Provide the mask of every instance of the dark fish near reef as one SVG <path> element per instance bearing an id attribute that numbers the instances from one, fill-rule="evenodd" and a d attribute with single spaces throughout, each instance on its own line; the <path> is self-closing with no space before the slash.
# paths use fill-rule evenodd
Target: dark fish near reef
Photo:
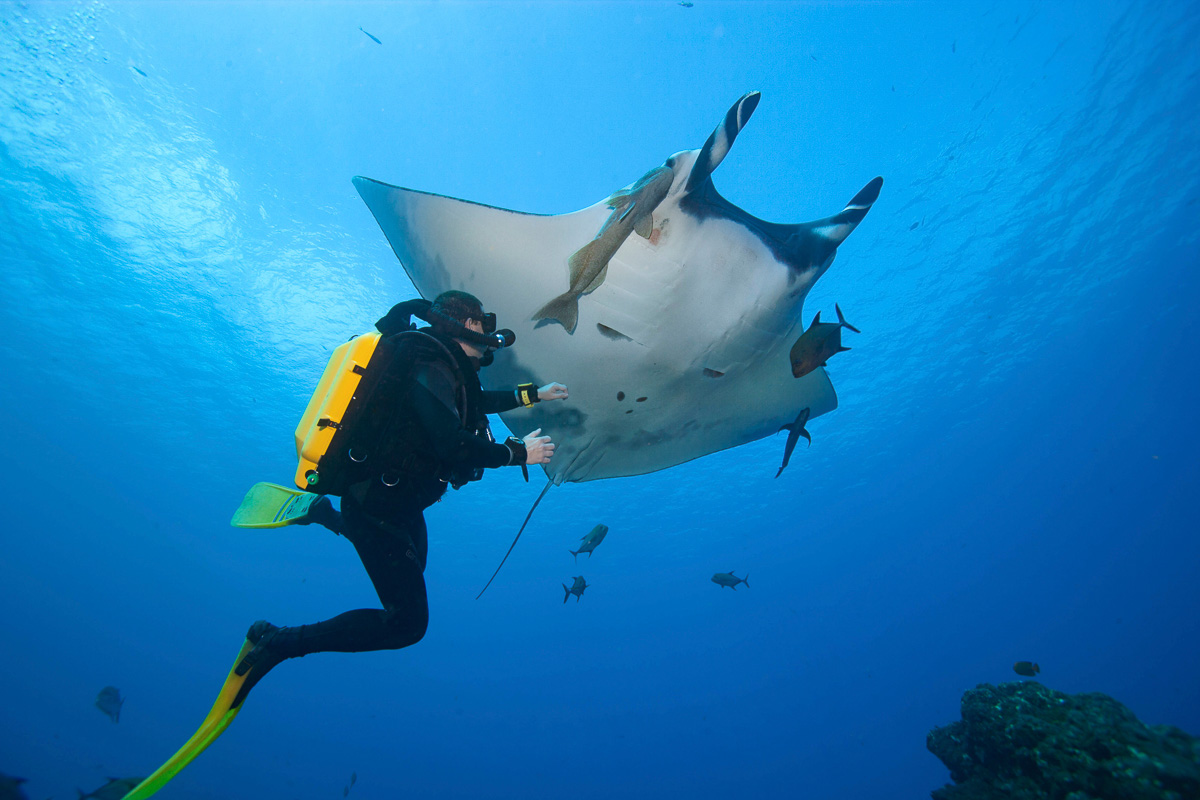
<path id="1" fill-rule="evenodd" d="M 144 778 L 110 778 L 107 783 L 90 793 L 84 794 L 81 790 L 77 790 L 79 794 L 78 800 L 120 800 L 145 780 Z"/>
<path id="2" fill-rule="evenodd" d="M 563 583 L 564 593 L 564 604 L 571 595 L 575 595 L 579 601 L 588 585 L 582 576 L 576 576 L 573 580 L 573 585 L 569 588 Z"/>
<path id="3" fill-rule="evenodd" d="M 731 571 L 727 573 L 717 573 L 712 576 L 711 581 L 722 587 L 729 587 L 735 591 L 738 584 L 744 584 L 748 586 L 748 575 L 744 578 L 737 578 Z"/>
<path id="4" fill-rule="evenodd" d="M 369 37 L 372 40 L 376 43 L 381 45 L 382 43 L 380 40 L 368 32 L 367 32 L 360 26 L 359 30 Z"/>
<path id="5" fill-rule="evenodd" d="M 581 538 L 582 543 L 578 550 L 572 551 L 568 550 L 577 560 L 577 555 L 581 553 L 586 553 L 590 556 L 594 550 L 604 539 L 608 531 L 608 526 L 601 524 L 597 524 L 588 534 Z"/>
<path id="6" fill-rule="evenodd" d="M 804 437 L 811 444 L 811 437 L 804 427 L 809 417 L 810 409 L 805 407 L 799 414 L 794 422 L 781 426 L 779 432 L 786 430 L 790 432 L 787 438 L 782 464 L 775 477 L 778 478 L 788 463 L 800 436 Z"/>
<path id="7" fill-rule="evenodd" d="M 114 723 L 119 722 L 119 718 L 124 699 L 117 688 L 112 686 L 105 686 L 98 694 L 94 704 L 97 708 L 110 717 Z"/>
<path id="8" fill-rule="evenodd" d="M 28 800 L 27 796 L 19 786 L 27 780 L 23 778 L 19 778 L 0 773 L 0 800 Z"/>
<path id="9" fill-rule="evenodd" d="M 826 366 L 829 358 L 836 354 L 851 349 L 841 345 L 841 329 L 844 327 L 857 333 L 861 332 L 846 322 L 839 306 L 835 305 L 839 323 L 821 323 L 819 311 L 810 326 L 799 338 L 790 350 L 790 358 L 793 377 L 799 378 L 811 372 L 817 368 Z"/>
<path id="10" fill-rule="evenodd" d="M 1040 673 L 1040 668 L 1038 664 L 1027 661 L 1018 661 L 1013 666 L 1014 672 L 1021 676 L 1032 677 Z"/>

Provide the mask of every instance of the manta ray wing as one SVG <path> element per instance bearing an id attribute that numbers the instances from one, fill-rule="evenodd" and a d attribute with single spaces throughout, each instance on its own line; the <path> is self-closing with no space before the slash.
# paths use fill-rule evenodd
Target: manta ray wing
<path id="1" fill-rule="evenodd" d="M 677 153 L 664 164 L 675 172 L 671 189 L 654 210 L 650 236 L 629 235 L 610 258 L 603 281 L 580 300 L 576 330 L 530 319 L 540 307 L 569 288 L 569 259 L 600 232 L 613 210 L 606 200 L 574 213 L 546 216 L 525 214 L 355 178 L 355 184 L 418 291 L 428 299 L 450 288 L 475 293 L 517 336 L 517 346 L 500 352 L 482 377 L 488 389 L 556 380 L 570 387 L 571 399 L 507 412 L 501 418 L 518 436 L 540 426 L 557 443 L 555 458 L 545 469 L 552 483 L 644 474 L 771 435 L 805 406 L 815 419 L 838 405 L 832 385 L 822 368 L 793 379 L 789 356 L 790 344 L 802 331 L 801 314 L 804 297 L 831 260 L 835 249 L 871 206 L 869 202 L 846 221 L 836 216 L 807 225 L 774 225 L 758 220 L 717 195 L 708 174 L 721 160 L 757 102 L 757 92 L 739 99 L 703 149 Z"/>

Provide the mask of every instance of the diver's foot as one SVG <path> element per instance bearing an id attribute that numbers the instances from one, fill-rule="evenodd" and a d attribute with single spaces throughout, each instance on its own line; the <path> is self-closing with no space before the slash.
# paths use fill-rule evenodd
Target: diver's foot
<path id="1" fill-rule="evenodd" d="M 271 643 L 281 628 L 263 620 L 259 620 L 251 625 L 246 635 L 246 639 L 255 645 L 235 667 L 235 674 L 241 676 L 260 665 L 265 666 L 267 670 L 260 670 L 264 673 L 282 660 L 279 656 L 271 652 Z"/>
<path id="2" fill-rule="evenodd" d="M 341 513 L 334 509 L 330 500 L 327 496 L 322 496 L 313 502 L 304 518 L 296 522 L 305 525 L 314 523 L 319 524 L 340 535 L 342 531 L 342 518 Z"/>

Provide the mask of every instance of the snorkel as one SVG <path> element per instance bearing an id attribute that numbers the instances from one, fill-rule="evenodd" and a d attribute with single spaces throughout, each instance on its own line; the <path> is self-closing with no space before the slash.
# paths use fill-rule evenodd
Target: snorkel
<path id="1" fill-rule="evenodd" d="M 387 314 L 376 323 L 376 328 L 385 336 L 417 328 L 410 318 L 415 317 L 430 324 L 439 332 L 480 348 L 484 352 L 479 361 L 481 367 L 490 365 L 494 359 L 494 352 L 513 345 L 516 339 L 515 333 L 509 329 L 496 329 L 496 314 L 479 312 L 483 328 L 482 333 L 470 329 L 461 322 L 438 309 L 431 301 L 419 298 L 397 303 Z"/>

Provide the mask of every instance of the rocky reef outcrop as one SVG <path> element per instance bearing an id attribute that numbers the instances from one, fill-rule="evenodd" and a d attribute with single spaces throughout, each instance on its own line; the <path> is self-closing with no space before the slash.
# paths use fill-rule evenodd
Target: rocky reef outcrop
<path id="1" fill-rule="evenodd" d="M 954 782 L 932 792 L 933 800 L 1194 800 L 1200 797 L 1200 740 L 1170 725 L 1147 726 L 1118 701 L 1101 693 L 1063 694 L 1031 680 L 994 685 L 982 684 L 964 694 L 962 701 L 962 720 L 933 730 L 927 736 L 927 748 L 948 767 Z"/>

